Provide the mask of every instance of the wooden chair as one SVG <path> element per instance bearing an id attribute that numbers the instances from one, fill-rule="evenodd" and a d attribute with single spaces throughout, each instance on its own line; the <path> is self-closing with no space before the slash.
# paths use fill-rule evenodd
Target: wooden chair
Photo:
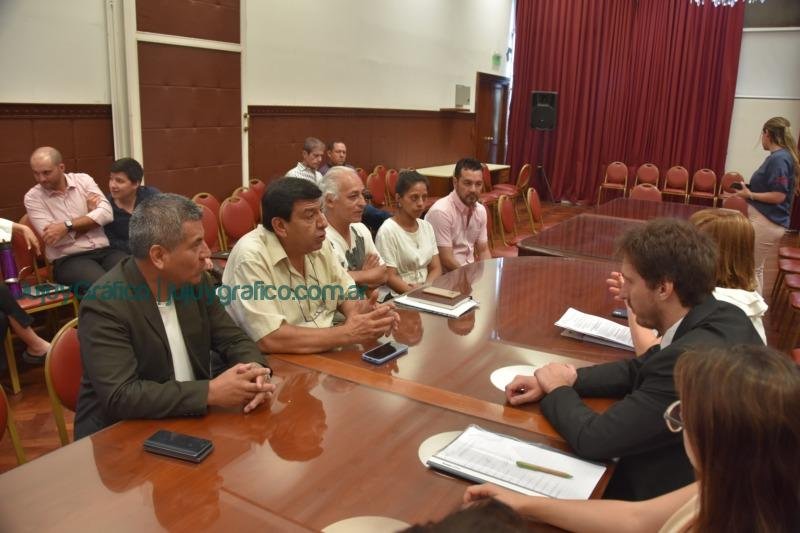
<path id="1" fill-rule="evenodd" d="M 385 179 L 387 170 L 385 166 L 381 164 L 374 166 L 373 173 L 374 173 L 378 175 L 381 180 L 385 183 Z"/>
<path id="2" fill-rule="evenodd" d="M 363 168 L 359 167 L 355 169 L 357 174 L 362 181 L 362 182 L 366 188 L 367 173 Z"/>
<path id="3" fill-rule="evenodd" d="M 78 335 L 77 331 L 78 319 L 75 318 L 63 326 L 51 341 L 51 347 L 47 354 L 45 362 L 45 377 L 54 417 L 62 445 L 70 444 L 63 412 L 64 407 L 74 412 L 76 410 L 82 373 L 82 365 Z"/>
<path id="4" fill-rule="evenodd" d="M 662 201 L 662 197 L 661 193 L 656 186 L 650 183 L 640 183 L 632 188 L 629 196 L 631 199 L 635 199 L 660 202 Z"/>
<path id="5" fill-rule="evenodd" d="M 377 173 L 374 172 L 367 177 L 367 188 L 372 196 L 371 204 L 375 207 L 380 208 L 384 206 L 386 202 L 385 194 L 386 190 L 386 183 L 385 178 L 383 178 Z"/>
<path id="6" fill-rule="evenodd" d="M 7 397 L 2 386 L 0 386 L 0 437 L 1 439 L 6 430 L 8 431 L 16 457 L 18 465 L 25 463 L 26 459 L 17 430 Z"/>
<path id="7" fill-rule="evenodd" d="M 529 186 L 532 169 L 531 164 L 527 163 L 520 169 L 517 180 L 515 184 L 505 183 L 495 184 L 492 189 L 513 198 L 524 196 Z"/>
<path id="8" fill-rule="evenodd" d="M 665 175 L 664 185 L 662 189 L 662 197 L 673 196 L 679 196 L 685 204 L 687 203 L 688 187 L 688 172 L 684 167 L 677 165 L 670 168 Z"/>
<path id="9" fill-rule="evenodd" d="M 628 171 L 627 167 L 624 163 L 617 161 L 610 163 L 606 169 L 603 181 L 599 188 L 598 195 L 597 205 L 599 205 L 601 200 L 603 189 L 613 190 L 618 190 L 622 192 L 622 196 L 625 197 L 626 195 L 628 179 Z"/>
<path id="10" fill-rule="evenodd" d="M 724 198 L 722 202 L 722 207 L 728 209 L 734 209 L 740 211 L 743 215 L 748 216 L 748 206 L 747 202 L 743 198 L 736 196 L 729 196 Z"/>
<path id="11" fill-rule="evenodd" d="M 204 232 L 204 241 L 212 253 L 216 253 L 222 251 L 222 239 L 218 219 L 209 208 L 203 205 L 199 205 L 202 211 L 202 221 Z"/>
<path id="12" fill-rule="evenodd" d="M 639 166 L 636 172 L 634 186 L 635 187 L 639 184 L 650 184 L 658 188 L 660 177 L 659 170 L 656 165 L 650 163 L 646 163 L 640 166 Z"/>
<path id="13" fill-rule="evenodd" d="M 215 196 L 210 193 L 201 192 L 194 195 L 192 199 L 196 204 L 204 205 L 209 208 L 216 217 L 219 217 L 220 209 L 221 205 L 219 201 Z"/>
<path id="14" fill-rule="evenodd" d="M 23 287 L 31 287 L 43 283 L 52 282 L 51 267 L 46 261 L 43 255 L 37 256 L 33 250 L 28 250 L 24 238 L 16 232 L 12 237 L 12 244 L 15 260 L 19 273 L 18 277 Z M 24 295 L 15 301 L 27 314 L 34 314 L 58 308 L 64 306 L 71 306 L 75 317 L 78 312 L 78 304 L 77 299 L 72 291 L 37 297 Z M 7 331 L 4 346 L 13 395 L 19 393 L 21 388 L 13 345 L 12 331 L 10 326 Z M 28 225 L 27 214 L 21 218 L 19 223 Z M 44 251 L 44 244 L 40 241 L 40 249 Z M 44 264 L 43 268 L 40 264 Z"/>
<path id="15" fill-rule="evenodd" d="M 725 173 L 721 180 L 718 195 L 718 199 L 724 200 L 732 195 L 737 191 L 731 187 L 732 184 L 738 182 L 743 182 L 744 180 L 743 176 L 737 172 L 734 171 Z"/>
<path id="16" fill-rule="evenodd" d="M 505 246 L 512 246 L 516 247 L 522 240 L 533 235 L 533 233 L 518 233 L 516 229 L 516 220 L 517 220 L 515 204 L 513 199 L 506 195 L 501 195 L 498 200 L 498 209 L 500 221 L 500 228 L 501 240 Z"/>
<path id="17" fill-rule="evenodd" d="M 386 173 L 386 181 L 385 198 L 386 204 L 390 206 L 395 206 L 396 185 L 399 177 L 398 171 L 394 169 L 389 169 Z"/>
<path id="18" fill-rule="evenodd" d="M 710 200 L 712 206 L 716 206 L 717 200 L 717 178 L 715 173 L 710 169 L 705 168 L 696 171 L 692 179 L 691 188 L 689 194 L 686 199 L 686 204 L 690 203 L 693 198 L 698 198 L 704 200 Z"/>
<path id="19" fill-rule="evenodd" d="M 260 202 L 266 189 L 264 182 L 259 179 L 251 179 L 249 182 L 250 188 L 257 194 Z"/>
<path id="20" fill-rule="evenodd" d="M 540 223 L 540 231 L 544 226 L 543 211 L 538 193 L 535 188 L 531 187 L 527 191 L 525 197 L 526 208 L 533 234 L 537 233 L 535 224 Z"/>
<path id="21" fill-rule="evenodd" d="M 239 239 L 255 227 L 253 211 L 247 201 L 243 197 L 234 196 L 225 199 L 220 207 L 220 224 L 222 229 L 223 245 L 226 250 L 230 250 Z"/>
<path id="22" fill-rule="evenodd" d="M 253 214 L 253 220 L 256 225 L 261 222 L 261 200 L 258 194 L 252 189 L 243 187 L 239 187 L 233 191 L 232 196 L 240 197 L 247 201 L 247 202 L 250 207 Z"/>

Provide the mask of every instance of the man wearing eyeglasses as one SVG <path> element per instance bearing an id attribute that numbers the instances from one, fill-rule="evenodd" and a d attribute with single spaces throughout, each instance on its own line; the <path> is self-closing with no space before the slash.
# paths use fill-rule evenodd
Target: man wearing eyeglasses
<path id="1" fill-rule="evenodd" d="M 693 469 L 685 453 L 681 437 L 668 431 L 663 420 L 664 411 L 677 399 L 673 378 L 674 366 L 680 354 L 689 348 L 719 347 L 740 344 L 764 345 L 745 312 L 733 305 L 713 298 L 717 252 L 713 242 L 687 222 L 674 219 L 658 219 L 627 232 L 619 242 L 622 259 L 621 274 L 614 283 L 639 326 L 656 330 L 661 338 L 661 343 L 649 347 L 635 358 L 578 369 L 570 365 L 551 363 L 537 370 L 533 376 L 517 376 L 506 388 L 507 399 L 513 406 L 540 400 L 541 411 L 579 456 L 595 460 L 620 458 L 604 497 L 626 500 L 644 500 L 664 494 L 695 481 Z M 621 398 L 604 413 L 595 413 L 581 400 L 581 396 Z"/>
<path id="2" fill-rule="evenodd" d="M 239 289 L 238 296 L 231 298 L 228 312 L 264 352 L 297 353 L 318 353 L 340 346 L 370 342 L 393 330 L 400 318 L 391 305 L 376 304 L 377 291 L 371 299 L 365 299 L 352 278 L 341 265 L 330 246 L 324 246 L 327 222 L 321 208 L 321 190 L 309 180 L 287 177 L 275 181 L 267 189 L 262 199 L 262 224 L 238 241 L 231 252 L 223 276 L 223 288 L 232 290 Z M 333 318 L 337 309 L 346 317 L 343 324 L 333 327 Z M 254 289 L 246 293 L 247 286 Z"/>

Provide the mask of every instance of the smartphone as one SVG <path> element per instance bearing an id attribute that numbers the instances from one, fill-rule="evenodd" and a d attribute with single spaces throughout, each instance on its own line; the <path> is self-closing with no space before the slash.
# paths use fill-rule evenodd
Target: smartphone
<path id="1" fill-rule="evenodd" d="M 145 451 L 197 463 L 201 462 L 206 457 L 210 454 L 213 449 L 213 443 L 209 440 L 180 433 L 164 430 L 159 430 L 146 440 L 143 446 Z"/>
<path id="2" fill-rule="evenodd" d="M 407 352 L 408 350 L 408 346 L 395 342 L 387 342 L 377 347 L 369 350 L 362 354 L 362 359 L 370 363 L 378 365 L 386 362 Z"/>
<path id="3" fill-rule="evenodd" d="M 628 318 L 627 308 L 617 308 L 612 311 L 612 316 L 618 318 Z"/>
<path id="4" fill-rule="evenodd" d="M 745 187 L 750 188 L 749 184 L 741 182 L 734 182 L 730 184 L 730 188 L 734 189 L 735 190 L 741 190 Z"/>

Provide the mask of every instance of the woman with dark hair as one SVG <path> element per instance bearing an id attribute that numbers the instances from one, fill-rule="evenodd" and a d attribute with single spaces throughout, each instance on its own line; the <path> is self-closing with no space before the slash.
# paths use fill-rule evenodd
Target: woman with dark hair
<path id="1" fill-rule="evenodd" d="M 396 188 L 397 213 L 382 224 L 377 234 L 375 244 L 387 267 L 387 284 L 394 293 L 401 294 L 432 281 L 441 275 L 442 269 L 438 254 L 438 249 L 433 229 L 430 223 L 420 218 L 424 210 L 429 188 L 428 178 L 414 171 L 402 171 L 399 175 Z"/>
<path id="2" fill-rule="evenodd" d="M 134 159 L 125 157 L 117 160 L 110 167 L 109 187 L 110 193 L 106 196 L 111 205 L 114 218 L 112 222 L 103 227 L 109 242 L 110 247 L 130 253 L 128 238 L 129 223 L 131 215 L 138 204 L 159 192 L 156 188 L 140 185 L 143 178 L 143 169 L 140 163 Z"/>
<path id="3" fill-rule="evenodd" d="M 763 274 L 765 258 L 770 251 L 781 238 L 789 226 L 797 176 L 800 171 L 800 156 L 798 152 L 796 139 L 792 135 L 790 122 L 785 117 L 773 117 L 764 124 L 761 134 L 762 147 L 771 153 L 752 176 L 747 187 L 743 186 L 735 195 L 745 198 L 749 202 L 748 215 L 756 232 L 755 253 L 755 266 L 759 292 L 763 292 Z"/>
<path id="4" fill-rule="evenodd" d="M 681 356 L 675 368 L 675 380 L 680 399 L 668 407 L 664 414 L 667 427 L 674 432 L 683 432 L 684 447 L 697 475 L 697 482 L 662 496 L 642 502 L 556 500 L 527 496 L 488 484 L 469 487 L 464 496 L 465 504 L 488 498 L 496 498 L 528 517 L 572 531 L 592 531 L 731 532 L 800 532 L 800 368 L 785 355 L 765 347 L 739 345 L 731 348 L 708 351 L 688 351 Z"/>

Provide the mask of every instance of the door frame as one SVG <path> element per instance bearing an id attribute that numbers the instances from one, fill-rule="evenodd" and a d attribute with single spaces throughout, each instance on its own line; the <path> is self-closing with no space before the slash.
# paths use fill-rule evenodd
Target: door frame
<path id="1" fill-rule="evenodd" d="M 502 164 L 506 162 L 507 156 L 507 145 L 508 123 L 509 116 L 508 107 L 510 100 L 511 78 L 494 74 L 476 71 L 475 98 L 475 153 L 477 158 L 480 152 L 479 147 L 483 140 L 479 136 L 478 126 L 481 114 L 479 93 L 482 82 L 499 83 L 505 86 L 505 91 L 506 95 L 505 102 L 506 108 L 504 112 L 505 119 L 500 126 L 502 133 L 503 145 L 503 156 L 502 161 L 497 162 Z"/>

